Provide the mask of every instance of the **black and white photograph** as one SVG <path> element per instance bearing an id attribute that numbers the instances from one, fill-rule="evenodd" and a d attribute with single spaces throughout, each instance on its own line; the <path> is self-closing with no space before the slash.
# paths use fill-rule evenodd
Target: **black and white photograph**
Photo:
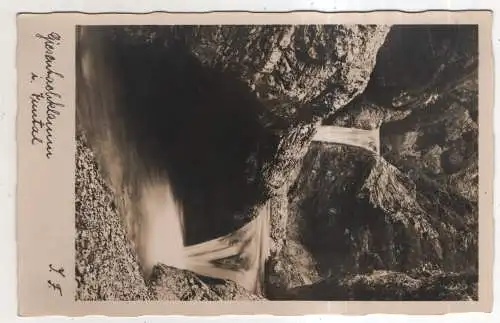
<path id="1" fill-rule="evenodd" d="M 75 301 L 265 301 L 478 301 L 478 94 L 478 25 L 449 24 L 417 25 L 327 25 L 82 25 L 76 27 L 75 278 Z"/>

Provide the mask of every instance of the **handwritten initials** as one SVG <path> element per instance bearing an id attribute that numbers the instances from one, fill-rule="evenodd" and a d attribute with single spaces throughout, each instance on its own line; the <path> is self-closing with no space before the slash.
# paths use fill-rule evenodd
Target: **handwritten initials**
<path id="1" fill-rule="evenodd" d="M 54 291 L 58 291 L 61 297 L 63 295 L 61 285 L 58 283 L 51 280 L 48 280 L 47 283 L 48 283 L 48 287 L 53 289 Z M 49 272 L 53 272 L 58 274 L 59 275 L 64 278 L 66 277 L 64 273 L 64 267 L 56 268 L 51 264 L 49 264 Z"/>

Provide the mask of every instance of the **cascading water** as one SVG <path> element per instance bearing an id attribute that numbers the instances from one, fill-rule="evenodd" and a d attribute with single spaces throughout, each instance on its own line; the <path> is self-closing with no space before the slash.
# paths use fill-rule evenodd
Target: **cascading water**
<path id="1" fill-rule="evenodd" d="M 102 174 L 115 193 L 117 207 L 124 220 L 129 236 L 137 251 L 144 272 L 147 276 L 155 264 L 159 263 L 184 269 L 183 215 L 182 208 L 173 193 L 169 180 L 159 174 L 153 174 L 144 164 L 133 145 L 125 139 L 123 122 L 117 97 L 120 90 L 116 85 L 113 73 L 106 61 L 102 44 L 97 37 L 88 35 L 82 31 L 80 35 L 78 68 L 77 72 L 78 100 L 77 111 L 78 127 L 84 130 L 98 158 Z"/>
<path id="2" fill-rule="evenodd" d="M 148 276 L 153 266 L 159 263 L 177 268 L 186 269 L 186 263 L 184 253 L 183 224 L 183 214 L 181 205 L 174 196 L 168 180 L 163 182 L 153 182 L 145 184 L 141 190 L 140 207 L 142 211 L 141 222 L 139 227 L 138 242 L 138 251 L 144 271 Z"/>
<path id="3" fill-rule="evenodd" d="M 228 235 L 193 246 L 185 247 L 184 209 L 181 202 L 175 195 L 173 185 L 164 172 L 158 172 L 151 168 L 137 149 L 138 144 L 126 138 L 126 124 L 118 96 L 121 90 L 117 84 L 114 74 L 106 60 L 102 44 L 97 37 L 86 37 L 82 33 L 79 45 L 78 99 L 77 116 L 79 128 L 87 134 L 90 144 L 97 155 L 102 174 L 114 192 L 117 207 L 124 220 L 130 240 L 135 247 L 145 277 L 149 276 L 154 266 L 160 264 L 193 271 L 206 276 L 234 280 L 250 290 L 259 289 L 263 266 L 262 261 L 268 256 L 262 249 L 262 232 L 267 230 L 267 213 L 240 229 Z M 228 268 L 227 264 L 217 264 L 216 261 L 225 257 L 220 256 L 220 249 L 227 256 L 239 255 L 248 263 L 244 266 L 236 264 L 236 268 Z"/>
<path id="4" fill-rule="evenodd" d="M 377 128 L 370 130 L 333 126 L 322 126 L 318 128 L 317 132 L 313 138 L 313 141 L 317 141 L 333 143 L 360 147 L 378 154 L 380 153 L 380 130 Z"/>
<path id="5" fill-rule="evenodd" d="M 119 212 L 123 217 L 131 242 L 135 245 L 140 263 L 146 278 L 156 264 L 161 264 L 192 271 L 204 276 L 233 280 L 250 290 L 260 292 L 265 261 L 268 255 L 269 223 L 269 208 L 262 205 L 259 215 L 254 220 L 238 228 L 234 212 L 241 211 L 234 205 L 245 205 L 247 196 L 253 196 L 245 174 L 249 152 L 257 144 L 261 144 L 259 123 L 253 119 L 255 102 L 249 99 L 240 101 L 230 99 L 242 96 L 234 94 L 246 92 L 221 92 L 235 83 L 224 79 L 222 74 L 205 70 L 191 61 L 185 60 L 185 69 L 175 72 L 177 56 L 155 62 L 154 69 L 143 70 L 149 64 L 148 57 L 141 59 L 133 55 L 113 69 L 113 60 L 123 59 L 121 51 L 115 49 L 110 58 L 106 56 L 105 41 L 99 40 L 99 30 L 91 36 L 80 35 L 77 79 L 78 93 L 78 123 L 88 136 L 92 148 L 98 157 L 101 171 L 114 192 Z M 364 130 L 329 126 L 320 128 L 313 140 L 352 145 L 379 152 L 379 130 Z M 156 71 L 162 65 L 169 73 L 164 77 Z M 234 227 L 224 232 L 220 227 L 225 225 Z M 172 91 L 164 97 L 164 87 Z M 211 84 L 218 82 L 220 87 L 210 88 Z M 171 181 L 166 174 L 174 176 Z M 134 70 L 127 73 L 122 70 Z"/>

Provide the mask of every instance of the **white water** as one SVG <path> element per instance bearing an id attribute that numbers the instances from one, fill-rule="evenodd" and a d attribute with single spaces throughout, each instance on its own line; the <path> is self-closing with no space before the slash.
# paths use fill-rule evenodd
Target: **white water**
<path id="1" fill-rule="evenodd" d="M 120 113 L 116 103 L 113 73 L 109 69 L 104 59 L 98 42 L 91 39 L 84 39 L 86 52 L 81 55 L 82 78 L 79 89 L 81 96 L 79 109 L 86 129 L 93 138 L 91 145 L 94 151 L 99 152 L 99 161 L 115 194 L 119 210 L 127 224 L 128 233 L 136 247 L 138 256 L 145 275 L 148 276 L 155 265 L 159 263 L 178 268 L 187 269 L 202 275 L 233 280 L 251 291 L 260 292 L 263 276 L 264 262 L 268 255 L 269 225 L 269 211 L 267 207 L 263 208 L 263 213 L 256 219 L 230 235 L 216 239 L 194 246 L 184 247 L 183 212 L 181 205 L 174 196 L 168 180 L 148 174 L 148 170 L 142 168 L 140 159 L 123 140 L 123 130 L 120 125 Z M 379 147 L 379 137 L 378 130 L 369 131 L 335 127 L 321 127 L 313 140 L 360 146 L 378 153 Z M 231 270 L 214 265 L 212 260 L 239 254 L 251 263 L 247 270 L 239 269 Z M 240 240 L 235 244 L 229 243 L 235 235 Z"/>
<path id="2" fill-rule="evenodd" d="M 269 226 L 269 205 L 264 205 L 256 218 L 239 229 L 225 236 L 185 248 L 186 268 L 201 275 L 231 280 L 236 282 L 250 291 L 261 293 L 264 271 L 264 265 L 266 260 L 269 255 L 269 241 L 270 237 Z M 211 261 L 233 256 L 238 255 L 245 262 L 249 264 L 247 268 L 236 268 L 233 270 L 218 267 Z"/>
<path id="3" fill-rule="evenodd" d="M 185 269 L 185 263 L 182 219 L 183 215 L 181 207 L 173 195 L 170 187 L 168 183 L 149 183 L 142 188 L 140 204 L 140 209 L 142 213 L 138 235 L 139 239 L 138 244 L 138 252 L 146 275 L 150 275 L 149 274 L 154 265 L 161 263 L 173 267 Z"/>
<path id="4" fill-rule="evenodd" d="M 223 279 L 233 280 L 250 291 L 261 293 L 261 286 L 265 261 L 268 256 L 269 224 L 269 210 L 268 206 L 263 207 L 259 216 L 235 232 L 222 237 L 191 246 L 185 247 L 183 241 L 183 215 L 182 208 L 176 200 L 167 182 L 152 182 L 142 187 L 138 210 L 141 212 L 137 240 L 138 253 L 145 275 L 149 275 L 156 264 L 162 264 L 192 271 L 200 275 Z M 229 257 L 238 255 L 250 264 L 247 269 L 238 268 L 232 269 L 222 268 L 211 261 Z"/>
<path id="5" fill-rule="evenodd" d="M 367 130 L 334 126 L 320 126 L 312 140 L 314 141 L 319 141 L 354 146 L 366 149 L 378 154 L 380 151 L 380 138 L 379 129 Z"/>
<path id="6" fill-rule="evenodd" d="M 102 45 L 98 37 L 82 32 L 80 40 L 80 57 L 81 77 L 78 81 L 79 100 L 78 105 L 80 120 L 85 129 L 91 146 L 98 158 L 102 174 L 114 192 L 119 211 L 123 218 L 129 236 L 135 246 L 145 275 L 149 275 L 153 266 L 159 263 L 184 269 L 183 216 L 182 208 L 173 195 L 169 181 L 159 176 L 153 176 L 142 166 L 142 162 L 131 147 L 123 140 L 123 129 L 121 125 L 120 110 L 117 104 L 114 75 L 104 58 Z"/>
<path id="7" fill-rule="evenodd" d="M 117 104 L 114 77 L 103 57 L 99 40 L 83 34 L 81 40 L 82 50 L 80 64 L 82 72 L 78 90 L 80 95 L 78 107 L 82 124 L 89 136 L 91 147 L 97 153 L 101 171 L 114 191 L 119 212 L 123 217 L 129 236 L 135 246 L 141 266 L 146 277 L 150 274 L 153 267 L 159 263 L 182 269 L 187 269 L 202 275 L 233 280 L 250 290 L 259 292 L 263 276 L 264 262 L 268 255 L 269 223 L 268 219 L 269 211 L 267 207 L 263 208 L 263 213 L 255 220 L 228 236 L 215 239 L 199 245 L 184 247 L 183 212 L 181 205 L 174 196 L 169 181 L 160 176 L 152 176 L 143 166 L 140 159 L 123 139 L 123 130 L 120 120 L 120 110 Z M 240 254 L 251 262 L 249 270 L 219 268 L 211 262 L 223 256 L 230 256 Z M 232 245 L 229 241 L 236 236 L 242 236 L 251 241 L 248 245 L 242 240 Z"/>

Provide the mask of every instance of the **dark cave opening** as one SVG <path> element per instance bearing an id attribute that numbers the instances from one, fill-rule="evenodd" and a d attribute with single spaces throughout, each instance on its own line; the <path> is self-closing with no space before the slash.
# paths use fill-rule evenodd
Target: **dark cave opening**
<path id="1" fill-rule="evenodd" d="M 252 207 L 267 198 L 262 179 L 262 167 L 272 151 L 274 139 L 260 122 L 259 117 L 264 109 L 259 100 L 246 84 L 233 75 L 203 64 L 179 43 L 166 46 L 162 43 L 135 43 L 127 41 L 125 37 L 115 38 L 109 37 L 106 52 L 120 90 L 119 116 L 123 121 L 126 142 L 133 146 L 145 167 L 155 173 L 168 176 L 176 196 L 181 201 L 184 211 L 185 245 L 191 245 L 222 236 L 237 229 L 250 220 Z"/>

